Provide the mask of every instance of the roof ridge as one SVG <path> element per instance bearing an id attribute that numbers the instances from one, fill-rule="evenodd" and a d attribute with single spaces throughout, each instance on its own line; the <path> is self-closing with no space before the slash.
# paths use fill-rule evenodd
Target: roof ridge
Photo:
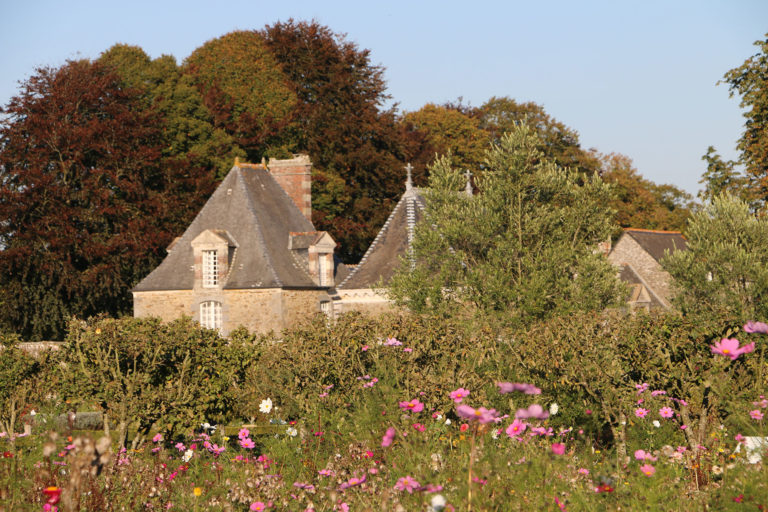
<path id="1" fill-rule="evenodd" d="M 272 262 L 272 258 L 267 249 L 259 219 L 255 209 L 251 195 L 245 183 L 242 173 L 242 169 L 238 166 L 238 174 L 237 172 L 238 183 L 243 189 L 247 201 L 247 205 L 255 220 L 256 230 L 256 237 L 270 271 L 279 287 L 283 287 L 283 283 L 278 275 Z"/>

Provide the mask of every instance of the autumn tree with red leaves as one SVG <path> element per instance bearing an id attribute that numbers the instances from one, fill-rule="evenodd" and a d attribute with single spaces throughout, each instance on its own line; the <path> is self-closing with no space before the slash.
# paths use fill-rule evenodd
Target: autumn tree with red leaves
<path id="1" fill-rule="evenodd" d="M 108 68 L 88 61 L 71 61 L 59 68 L 41 68 L 22 85 L 20 94 L 8 102 L 0 126 L 0 233 L 0 322 L 29 339 L 60 339 L 68 319 L 105 313 L 116 316 L 131 312 L 130 288 L 158 264 L 168 244 L 186 225 L 213 188 L 209 173 L 200 172 L 180 159 L 161 159 L 161 118 L 142 101 L 140 91 L 124 87 L 121 79 Z"/>

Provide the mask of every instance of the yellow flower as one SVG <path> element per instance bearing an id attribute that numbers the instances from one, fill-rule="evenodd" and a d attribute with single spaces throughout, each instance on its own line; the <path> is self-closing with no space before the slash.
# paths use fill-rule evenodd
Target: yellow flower
<path id="1" fill-rule="evenodd" d="M 197 497 L 201 496 L 202 494 L 202 489 L 199 487 L 195 487 L 193 491 L 193 494 Z"/>
<path id="2" fill-rule="evenodd" d="M 101 330 L 102 329 L 98 328 L 95 330 L 95 334 L 99 335 L 100 333 L 101 335 Z"/>
<path id="3" fill-rule="evenodd" d="M 224 442 L 228 442 L 230 438 L 228 436 L 224 436 L 223 439 Z"/>

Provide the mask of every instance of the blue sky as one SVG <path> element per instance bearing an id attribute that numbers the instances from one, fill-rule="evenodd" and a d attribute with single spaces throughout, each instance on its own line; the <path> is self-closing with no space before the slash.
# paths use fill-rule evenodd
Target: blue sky
<path id="1" fill-rule="evenodd" d="M 441 103 L 462 97 L 465 103 L 479 105 L 492 96 L 509 96 L 519 101 L 533 101 L 543 105 L 549 114 L 579 132 L 582 144 L 604 153 L 619 152 L 629 156 L 644 176 L 659 183 L 672 183 L 695 194 L 704 165 L 700 158 L 712 144 L 727 158 L 736 157 L 735 144 L 744 126 L 737 98 L 729 98 L 727 86 L 715 84 L 727 72 L 758 50 L 751 44 L 768 33 L 768 2 L 764 0 L 634 1 L 485 1 L 466 2 L 417 0 L 380 2 L 314 1 L 137 1 L 127 2 L 0 0 L 0 104 L 5 104 L 37 66 L 57 66 L 72 58 L 93 58 L 116 42 L 138 45 L 153 57 L 169 53 L 181 61 L 204 42 L 236 29 L 255 29 L 289 18 L 319 21 L 370 51 L 373 62 L 384 66 L 389 91 L 402 110 L 415 110 L 429 102 Z"/>

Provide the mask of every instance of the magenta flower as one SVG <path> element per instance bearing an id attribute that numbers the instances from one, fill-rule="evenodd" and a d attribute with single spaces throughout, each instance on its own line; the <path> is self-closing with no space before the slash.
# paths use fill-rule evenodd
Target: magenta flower
<path id="1" fill-rule="evenodd" d="M 763 419 L 764 415 L 759 409 L 755 409 L 755 410 L 750 411 L 750 417 L 755 420 L 759 421 Z"/>
<path id="2" fill-rule="evenodd" d="M 241 440 L 246 438 L 249 437 L 250 432 L 249 431 L 247 428 L 243 428 L 239 431 L 238 436 L 238 438 L 241 439 Z"/>
<path id="3" fill-rule="evenodd" d="M 515 419 L 512 424 L 507 427 L 506 432 L 509 437 L 512 438 L 516 437 L 521 434 L 525 431 L 528 425 L 524 422 L 518 419 Z"/>
<path id="4" fill-rule="evenodd" d="M 551 446 L 552 453 L 556 455 L 563 455 L 565 452 L 565 444 L 561 443 L 553 443 Z"/>
<path id="5" fill-rule="evenodd" d="M 425 425 L 424 425 L 420 423 L 414 423 L 412 426 L 413 428 L 419 432 L 424 432 L 426 429 Z"/>
<path id="6" fill-rule="evenodd" d="M 401 409 L 416 413 L 421 412 L 424 408 L 424 404 L 417 399 L 410 400 L 412 401 L 407 401 L 399 402 L 399 406 Z"/>
<path id="7" fill-rule="evenodd" d="M 251 449 L 255 448 L 255 444 L 250 438 L 246 437 L 247 438 L 241 439 L 239 443 L 242 448 Z"/>
<path id="8" fill-rule="evenodd" d="M 393 427 L 389 427 L 386 431 L 383 437 L 380 445 L 384 448 L 391 446 L 392 443 L 396 434 L 396 430 Z"/>
<path id="9" fill-rule="evenodd" d="M 641 449 L 639 449 L 634 452 L 634 455 L 635 459 L 640 460 L 645 460 L 656 461 L 658 457 L 654 457 L 651 453 L 646 452 Z"/>
<path id="10" fill-rule="evenodd" d="M 469 395 L 470 391 L 463 388 L 459 388 L 450 393 L 450 398 L 456 403 L 461 403 L 463 399 Z"/>
<path id="11" fill-rule="evenodd" d="M 755 346 L 754 342 L 750 343 L 750 344 L 739 347 L 739 341 L 734 338 L 724 338 L 711 347 L 712 352 L 729 357 L 733 360 L 737 359 L 741 355 L 754 351 Z"/>
<path id="12" fill-rule="evenodd" d="M 265 510 L 266 509 L 266 505 L 262 502 L 258 501 L 251 504 L 249 508 L 251 512 L 261 512 Z"/>
<path id="13" fill-rule="evenodd" d="M 416 480 L 409 476 L 399 478 L 397 482 L 394 487 L 397 491 L 406 491 L 411 494 L 421 486 Z"/>
<path id="14" fill-rule="evenodd" d="M 502 394 L 513 392 L 521 392 L 525 394 L 541 394 L 541 391 L 542 390 L 531 384 L 521 383 L 497 382 L 497 386 L 499 387 L 499 392 Z"/>
<path id="15" fill-rule="evenodd" d="M 635 412 L 635 416 L 639 418 L 643 418 L 647 415 L 649 411 L 647 409 L 643 408 L 636 408 L 634 414 Z"/>
<path id="16" fill-rule="evenodd" d="M 152 440 L 154 443 L 158 443 L 162 441 L 163 440 L 163 436 L 159 433 L 155 435 Z"/>
<path id="17" fill-rule="evenodd" d="M 669 418 L 673 417 L 674 413 L 674 411 L 669 407 L 662 407 L 659 411 L 659 415 L 664 418 Z"/>
<path id="18" fill-rule="evenodd" d="M 544 410 L 542 406 L 538 404 L 532 404 L 526 409 L 518 409 L 515 415 L 515 418 L 522 419 L 538 419 L 543 420 L 549 418 L 549 412 Z"/>
<path id="19" fill-rule="evenodd" d="M 342 483 L 338 489 L 343 490 L 360 485 L 366 481 L 366 477 L 365 475 L 359 478 L 355 477 L 351 478 L 346 482 Z"/>
<path id="20" fill-rule="evenodd" d="M 760 322 L 749 321 L 743 327 L 744 331 L 748 333 L 755 333 L 768 334 L 768 324 Z"/>
<path id="21" fill-rule="evenodd" d="M 644 465 L 640 467 L 641 472 L 647 476 L 652 476 L 655 472 L 656 471 L 655 467 L 649 464 L 644 464 Z"/>

